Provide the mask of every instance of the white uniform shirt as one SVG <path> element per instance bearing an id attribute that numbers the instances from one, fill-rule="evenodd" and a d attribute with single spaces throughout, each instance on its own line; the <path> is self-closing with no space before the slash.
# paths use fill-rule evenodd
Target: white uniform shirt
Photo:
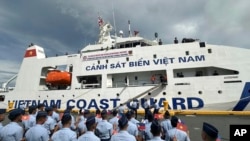
<path id="1" fill-rule="evenodd" d="M 140 122 L 133 117 L 129 120 L 136 125 Z"/>
<path id="2" fill-rule="evenodd" d="M 48 116 L 47 120 L 44 124 L 43 126 L 48 130 L 48 134 L 50 134 L 50 132 L 52 129 L 53 131 L 56 125 L 56 121 L 50 116 Z"/>
<path id="3" fill-rule="evenodd" d="M 100 137 L 99 139 L 94 133 L 95 132 L 90 131 L 87 131 L 87 132 L 78 138 L 78 141 L 100 141 Z"/>
<path id="4" fill-rule="evenodd" d="M 128 133 L 128 132 L 123 130 L 121 131 L 120 132 L 116 134 L 111 137 L 111 141 L 136 141 L 136 138 Z"/>
<path id="5" fill-rule="evenodd" d="M 149 140 L 153 138 L 153 136 L 150 130 L 151 130 L 151 126 L 152 122 L 148 122 L 145 126 L 145 134 L 144 138 L 147 138 L 144 140 Z"/>
<path id="6" fill-rule="evenodd" d="M 96 130 L 97 128 L 100 133 L 100 135 L 97 135 L 102 139 L 109 139 L 111 137 L 113 130 L 113 125 L 110 123 L 106 121 L 108 120 L 104 120 L 100 121 L 97 125 Z"/>
<path id="7" fill-rule="evenodd" d="M 115 116 L 116 117 L 114 117 L 109 120 L 109 124 L 110 123 L 114 126 L 112 127 L 116 127 L 112 129 L 117 130 L 118 130 L 118 122 L 119 118 Z"/>
<path id="8" fill-rule="evenodd" d="M 52 141 L 77 141 L 77 137 L 75 132 L 74 132 L 69 128 L 62 128 L 62 129 L 54 133 L 51 138 Z"/>
<path id="9" fill-rule="evenodd" d="M 0 132 L 3 127 L 2 123 L 0 123 Z"/>
<path id="10" fill-rule="evenodd" d="M 58 113 L 54 111 L 53 110 L 52 117 L 56 122 L 60 121 L 60 117 Z"/>
<path id="11" fill-rule="evenodd" d="M 128 128 L 127 129 L 128 133 L 129 133 L 134 136 L 138 136 L 138 130 L 137 126 L 130 121 L 128 123 Z"/>
<path id="12" fill-rule="evenodd" d="M 124 106 L 120 106 L 118 109 L 119 113 L 124 113 L 125 109 L 125 106 L 123 105 Z"/>
<path id="13" fill-rule="evenodd" d="M 145 107 L 143 108 L 150 108 L 150 106 L 148 102 L 149 101 L 145 101 L 143 106 Z"/>
<path id="14" fill-rule="evenodd" d="M 186 132 L 183 131 L 176 128 L 173 128 L 168 131 L 169 136 L 171 139 L 174 138 L 174 135 L 178 141 L 190 141 L 189 137 L 188 137 Z"/>
<path id="15" fill-rule="evenodd" d="M 43 128 L 45 127 L 39 124 L 36 124 L 36 125 L 32 127 L 27 131 L 25 135 L 26 141 L 48 141 L 49 139 L 49 135 L 47 131 L 47 129 Z"/>
<path id="16" fill-rule="evenodd" d="M 29 116 L 28 124 L 28 128 L 30 128 L 36 125 L 36 115 L 34 114 Z"/>
<path id="17" fill-rule="evenodd" d="M 138 102 L 134 101 L 133 100 L 131 107 L 135 109 L 137 108 Z"/>
<path id="18" fill-rule="evenodd" d="M 3 141 L 20 141 L 23 137 L 23 128 L 21 126 L 20 127 L 18 123 L 14 122 L 10 122 L 10 123 L 3 127 L 0 133 L 0 140 Z"/>
<path id="19" fill-rule="evenodd" d="M 172 130 L 172 127 L 170 119 L 166 119 L 162 121 L 161 124 L 162 127 L 164 131 L 165 136 L 167 137 L 168 136 L 168 132 L 171 128 Z"/>
<path id="20" fill-rule="evenodd" d="M 87 132 L 87 128 L 84 120 L 82 121 L 78 124 L 78 129 L 80 133 Z"/>
<path id="21" fill-rule="evenodd" d="M 158 136 L 153 137 L 151 140 L 148 141 L 165 141 L 161 139 L 162 138 Z"/>

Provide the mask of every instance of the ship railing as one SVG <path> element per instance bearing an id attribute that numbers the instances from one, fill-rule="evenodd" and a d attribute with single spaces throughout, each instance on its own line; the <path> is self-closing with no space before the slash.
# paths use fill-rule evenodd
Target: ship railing
<path id="1" fill-rule="evenodd" d="M 81 88 L 83 89 L 90 88 L 100 88 L 100 84 L 98 83 L 95 83 L 91 84 L 82 84 Z"/>
<path id="2" fill-rule="evenodd" d="M 145 81 L 135 81 L 127 83 L 126 83 L 123 81 L 117 81 L 113 83 L 113 89 L 114 87 L 117 88 L 127 86 L 132 87 L 147 86 L 155 86 L 159 84 L 161 84 L 161 82 L 151 83 L 153 82 Z"/>

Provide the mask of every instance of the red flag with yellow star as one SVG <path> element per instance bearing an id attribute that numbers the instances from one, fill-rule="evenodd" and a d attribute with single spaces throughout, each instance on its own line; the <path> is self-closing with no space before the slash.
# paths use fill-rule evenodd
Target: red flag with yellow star
<path id="1" fill-rule="evenodd" d="M 38 55 L 36 53 L 36 49 L 29 49 L 31 50 L 27 50 L 24 57 L 26 58 L 27 57 L 32 57 Z"/>

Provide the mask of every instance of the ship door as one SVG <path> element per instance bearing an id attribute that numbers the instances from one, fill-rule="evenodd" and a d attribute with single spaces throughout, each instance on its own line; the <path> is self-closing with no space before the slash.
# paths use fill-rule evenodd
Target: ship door
<path id="1" fill-rule="evenodd" d="M 72 73 L 73 71 L 73 67 L 72 63 L 69 67 L 69 72 Z"/>

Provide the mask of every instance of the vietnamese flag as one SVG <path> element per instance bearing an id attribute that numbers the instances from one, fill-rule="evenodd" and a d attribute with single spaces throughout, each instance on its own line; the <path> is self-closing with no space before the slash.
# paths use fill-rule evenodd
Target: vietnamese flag
<path id="1" fill-rule="evenodd" d="M 38 55 L 36 53 L 36 49 L 29 49 L 31 50 L 26 50 L 25 57 L 24 55 L 25 59 L 27 57 L 32 57 Z"/>
<path id="2" fill-rule="evenodd" d="M 188 130 L 187 125 L 182 122 L 178 122 L 177 127 L 176 128 L 181 130 L 185 132 L 189 131 Z"/>
<path id="3" fill-rule="evenodd" d="M 22 121 L 24 121 L 29 120 L 30 116 L 28 115 L 23 115 L 22 117 Z"/>

